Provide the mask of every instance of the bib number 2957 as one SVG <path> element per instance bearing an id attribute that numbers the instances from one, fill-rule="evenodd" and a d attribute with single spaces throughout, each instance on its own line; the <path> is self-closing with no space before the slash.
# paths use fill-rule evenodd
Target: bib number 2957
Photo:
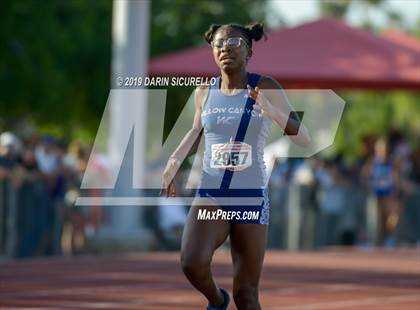
<path id="1" fill-rule="evenodd" d="M 248 144 L 241 142 L 232 141 L 222 144 L 214 144 L 211 146 L 212 154 L 210 168 L 215 168 L 231 170 L 242 170 L 252 165 L 252 146 Z"/>

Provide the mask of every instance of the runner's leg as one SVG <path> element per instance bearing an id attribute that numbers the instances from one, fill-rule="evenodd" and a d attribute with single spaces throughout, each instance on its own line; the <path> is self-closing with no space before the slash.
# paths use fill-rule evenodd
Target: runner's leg
<path id="1" fill-rule="evenodd" d="M 197 220 L 198 209 L 206 209 L 209 211 L 218 209 L 217 205 L 209 200 L 209 206 L 198 206 L 193 204 L 189 211 L 187 222 L 184 228 L 181 247 L 181 264 L 184 273 L 192 285 L 204 295 L 212 306 L 219 306 L 223 304 L 223 296 L 214 281 L 211 271 L 211 263 L 214 252 L 217 248 L 223 244 L 229 234 L 230 228 L 230 222 L 225 220 Z"/>
<path id="2" fill-rule="evenodd" d="M 245 310 L 250 309 L 254 310 L 261 309 L 259 302 L 258 291 L 259 282 L 264 258 L 267 236 L 267 225 L 257 224 L 232 224 L 230 239 L 231 241 L 231 251 L 234 268 L 233 297 L 238 310 Z"/>

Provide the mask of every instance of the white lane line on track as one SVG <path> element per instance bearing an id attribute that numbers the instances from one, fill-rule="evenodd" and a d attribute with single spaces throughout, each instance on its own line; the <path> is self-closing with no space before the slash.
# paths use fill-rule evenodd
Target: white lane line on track
<path id="1" fill-rule="evenodd" d="M 0 297 L 6 298 L 21 297 L 29 298 L 32 297 L 64 295 L 62 296 L 71 295 L 80 295 L 84 296 L 96 293 L 111 293 L 132 291 L 157 290 L 161 291 L 174 289 L 181 290 L 188 290 L 190 286 L 179 286 L 179 284 L 146 283 L 148 284 L 122 285 L 82 287 L 77 288 L 73 287 L 69 287 L 54 289 L 42 289 L 36 290 L 30 288 L 16 292 L 10 292 L 0 293 Z M 353 290 L 361 287 L 349 284 L 339 285 L 326 285 L 314 287 L 292 287 L 276 289 L 262 289 L 260 294 L 270 294 L 274 293 L 277 295 L 285 295 L 312 292 L 327 292 Z"/>
<path id="2" fill-rule="evenodd" d="M 268 310 L 321 310 L 332 309 L 345 308 L 359 306 L 377 305 L 392 304 L 396 303 L 416 301 L 420 302 L 420 298 L 418 294 L 414 295 L 406 295 L 387 297 L 376 297 L 360 299 L 352 300 L 348 300 L 327 302 L 308 304 L 297 305 L 293 306 L 269 307 L 264 307 Z"/>
<path id="3" fill-rule="evenodd" d="M 357 306 L 380 305 L 414 301 L 419 301 L 419 295 L 400 295 L 402 296 L 382 297 L 368 298 L 355 300 L 339 301 L 302 305 L 279 307 L 264 307 L 268 310 L 319 310 L 344 308 Z M 167 303 L 169 302 L 179 304 L 185 304 L 185 296 L 170 296 L 161 301 L 151 300 L 131 300 L 115 302 L 99 302 L 91 301 L 93 302 L 84 301 L 86 302 L 70 301 L 59 301 L 61 307 L 71 307 L 97 309 L 117 309 L 126 306 L 141 305 L 145 306 L 149 305 L 152 306 L 158 305 L 162 302 Z M 28 308 L 22 307 L 19 309 L 29 309 L 33 310 L 35 308 Z"/>
<path id="4" fill-rule="evenodd" d="M 314 286 L 294 287 L 275 289 L 269 289 L 261 290 L 262 294 L 263 293 L 269 294 L 274 293 L 277 295 L 284 295 L 301 293 L 316 292 L 322 293 L 323 292 L 330 292 L 341 291 L 356 290 L 361 288 L 360 286 L 351 284 L 334 284 L 330 285 Z M 363 288 L 371 288 L 366 286 Z"/>

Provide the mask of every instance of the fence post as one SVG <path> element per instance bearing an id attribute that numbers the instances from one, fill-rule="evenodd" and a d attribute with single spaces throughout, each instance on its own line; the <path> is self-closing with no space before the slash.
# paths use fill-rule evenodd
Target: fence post
<path id="1" fill-rule="evenodd" d="M 369 245 L 375 245 L 377 241 L 377 202 L 376 197 L 372 194 L 368 194 L 367 198 L 366 209 L 366 229 L 367 241 Z"/>
<path id="2" fill-rule="evenodd" d="M 288 191 L 287 212 L 287 250 L 298 250 L 299 248 L 300 233 L 301 211 L 300 190 L 300 186 L 296 184 L 291 184 Z"/>
<path id="3" fill-rule="evenodd" d="M 7 182 L 5 190 L 7 192 L 6 197 L 7 218 L 6 219 L 6 234 L 5 249 L 5 253 L 7 257 L 14 257 L 16 253 L 17 237 L 17 229 L 18 207 L 17 203 L 18 197 L 17 191 L 11 182 Z"/>
<path id="4" fill-rule="evenodd" d="M 5 207 L 6 209 L 5 200 L 5 182 L 4 180 L 0 180 L 0 255 L 5 255 L 5 240 L 6 234 L 5 236 L 6 225 L 5 216 L 6 216 Z"/>

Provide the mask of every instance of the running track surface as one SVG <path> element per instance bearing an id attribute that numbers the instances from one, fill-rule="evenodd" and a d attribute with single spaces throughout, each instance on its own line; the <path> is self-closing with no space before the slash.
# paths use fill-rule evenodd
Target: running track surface
<path id="1" fill-rule="evenodd" d="M 19 308 L 41 309 L 45 308 L 64 309 L 97 309 L 188 310 L 205 309 L 206 302 L 186 281 L 179 268 L 178 253 L 137 253 L 133 254 L 106 256 L 82 256 L 70 258 L 44 258 L 0 263 L 0 309 Z M 264 310 L 313 310 L 317 309 L 374 310 L 420 310 L 420 271 L 419 250 L 362 250 L 334 249 L 314 252 L 267 252 L 261 283 L 260 299 Z M 232 289 L 231 281 L 232 273 L 229 252 L 221 248 L 216 254 L 213 263 L 214 274 L 220 286 Z M 228 309 L 236 309 L 233 305 Z"/>

